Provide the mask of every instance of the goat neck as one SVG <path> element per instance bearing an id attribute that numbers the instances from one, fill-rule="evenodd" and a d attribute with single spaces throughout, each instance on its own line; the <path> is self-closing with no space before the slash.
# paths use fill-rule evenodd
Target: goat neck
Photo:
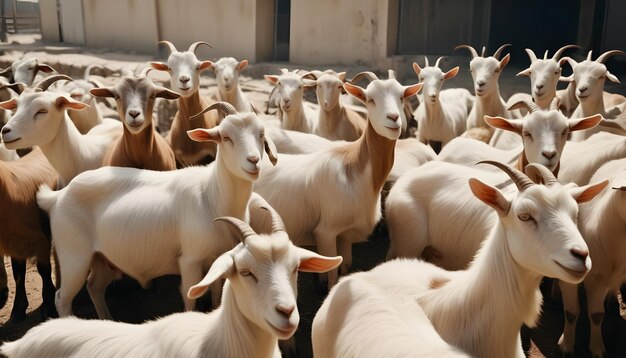
<path id="1" fill-rule="evenodd" d="M 65 155 L 68 153 L 81 153 L 83 148 L 83 137 L 70 119 L 67 113 L 63 113 L 64 117 L 60 123 L 57 132 L 52 141 L 39 146 L 50 163 L 59 174 L 58 188 L 61 188 L 68 184 L 73 177 L 80 171 L 75 161 Z"/>

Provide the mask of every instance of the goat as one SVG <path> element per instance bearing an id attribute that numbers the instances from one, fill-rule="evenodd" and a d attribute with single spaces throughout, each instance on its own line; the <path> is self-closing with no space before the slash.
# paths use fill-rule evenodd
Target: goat
<path id="1" fill-rule="evenodd" d="M 282 74 L 278 76 L 274 75 L 264 75 L 266 80 L 275 85 L 280 99 L 280 105 L 279 118 L 281 122 L 281 128 L 291 130 L 309 133 L 315 133 L 318 127 L 317 118 L 317 113 L 310 107 L 304 104 L 303 93 L 305 88 L 315 86 L 315 81 L 306 78 L 298 74 L 297 71 L 290 72 L 286 69 L 282 69 Z"/>
<path id="2" fill-rule="evenodd" d="M 34 82 L 39 71 L 46 73 L 52 73 L 56 72 L 52 67 L 46 64 L 40 64 L 36 58 L 29 58 L 23 57 L 13 62 L 10 66 L 5 69 L 0 71 L 0 76 L 4 76 L 12 83 L 22 83 L 30 87 Z"/>
<path id="3" fill-rule="evenodd" d="M 248 112 L 253 111 L 251 104 L 241 89 L 239 83 L 239 73 L 249 65 L 247 60 L 238 61 L 234 58 L 230 57 L 224 57 L 211 64 L 210 68 L 214 71 L 216 77 L 217 87 L 217 100 L 227 102 L 231 104 L 236 108 L 238 112 Z"/>

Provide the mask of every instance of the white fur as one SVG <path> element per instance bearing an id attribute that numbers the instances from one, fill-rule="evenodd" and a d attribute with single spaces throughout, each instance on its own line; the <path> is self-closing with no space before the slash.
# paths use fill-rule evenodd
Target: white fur
<path id="1" fill-rule="evenodd" d="M 218 92 L 218 100 L 227 102 L 231 104 L 240 112 L 249 112 L 253 110 L 249 100 L 239 86 L 239 77 L 240 71 L 244 70 L 248 64 L 248 60 L 238 61 L 232 57 L 224 57 L 213 63 L 211 67 L 215 74 Z"/>
<path id="2" fill-rule="evenodd" d="M 295 71 L 290 72 L 283 68 L 282 74 L 278 76 L 272 75 L 265 75 L 266 79 L 275 85 L 280 99 L 280 105 L 279 118 L 281 121 L 281 128 L 308 133 L 315 133 L 318 126 L 318 114 L 310 106 L 304 105 L 303 93 L 305 87 L 311 87 L 315 86 L 315 81 L 304 78 Z"/>
<path id="3" fill-rule="evenodd" d="M 227 116 L 219 126 L 209 130 L 199 129 L 189 132 L 195 140 L 212 140 L 219 143 L 220 150 L 215 162 L 207 167 L 192 167 L 170 172 L 159 172 L 130 168 L 106 167 L 79 175 L 63 190 L 55 192 L 43 187 L 38 194 L 39 205 L 50 214 L 51 227 L 61 269 L 63 281 L 57 292 L 56 303 L 60 316 L 71 315 L 71 301 L 83 284 L 91 268 L 88 287 L 90 295 L 100 318 L 110 317 L 104 298 L 104 291 L 115 275 L 107 262 L 145 285 L 150 279 L 167 274 L 181 274 L 181 289 L 184 294 L 193 283 L 197 282 L 216 257 L 235 246 L 235 242 L 225 227 L 214 224 L 212 218 L 228 215 L 243 219 L 248 219 L 248 201 L 252 193 L 252 184 L 259 176 L 261 159 L 265 144 L 262 125 L 252 112 Z M 185 310 L 192 309 L 195 301 L 184 297 Z M 216 307 L 220 296 L 213 294 L 213 302 Z"/>

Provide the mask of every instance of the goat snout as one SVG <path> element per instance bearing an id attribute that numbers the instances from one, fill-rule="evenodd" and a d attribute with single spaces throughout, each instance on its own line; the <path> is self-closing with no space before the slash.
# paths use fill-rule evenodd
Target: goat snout
<path id="1" fill-rule="evenodd" d="M 387 116 L 387 118 L 393 121 L 395 121 L 399 118 L 399 114 L 397 113 L 388 113 Z"/>
<path id="2" fill-rule="evenodd" d="M 554 151 L 542 151 L 542 154 L 545 158 L 550 159 L 554 158 L 556 155 L 556 151 L 552 150 Z"/>
<path id="3" fill-rule="evenodd" d="M 286 305 L 280 304 L 276 306 L 276 311 L 281 315 L 288 319 L 290 318 L 292 314 L 295 309 L 295 305 Z"/>
<path id="4" fill-rule="evenodd" d="M 541 89 L 545 86 L 542 84 L 538 84 L 537 83 L 536 88 L 540 90 Z"/>
<path id="5" fill-rule="evenodd" d="M 137 110 L 129 110 L 128 113 L 132 118 L 135 118 L 139 116 L 140 114 L 141 113 Z"/>
<path id="6" fill-rule="evenodd" d="M 257 164 L 258 163 L 260 159 L 258 155 L 250 155 L 252 156 L 248 156 L 247 159 L 250 163 L 255 164 Z"/>
<path id="7" fill-rule="evenodd" d="M 190 81 L 190 77 L 186 76 L 181 76 L 180 75 L 179 80 L 182 84 L 186 84 Z"/>
<path id="8" fill-rule="evenodd" d="M 7 126 L 4 126 L 1 131 L 1 134 L 7 134 L 11 132 L 11 128 Z"/>
<path id="9" fill-rule="evenodd" d="M 584 262 L 585 262 L 589 254 L 588 250 L 583 249 L 578 246 L 576 246 L 570 250 L 570 253 L 576 258 Z"/>
<path id="10" fill-rule="evenodd" d="M 588 88 L 587 86 L 582 86 L 578 88 L 579 94 L 581 94 L 585 92 Z"/>
<path id="11" fill-rule="evenodd" d="M 486 82 L 483 80 L 479 80 L 477 83 L 478 86 L 480 87 L 484 86 Z"/>

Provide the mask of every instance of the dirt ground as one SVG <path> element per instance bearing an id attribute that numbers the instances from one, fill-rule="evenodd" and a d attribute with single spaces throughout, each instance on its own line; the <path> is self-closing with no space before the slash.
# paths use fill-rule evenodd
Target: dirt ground
<path id="1" fill-rule="evenodd" d="M 126 279 L 113 283 L 107 290 L 107 300 L 111 313 L 116 320 L 136 323 L 181 311 L 183 307 L 178 288 L 180 281 L 176 275 L 157 279 L 149 289 L 143 290 L 134 280 Z M 545 298 L 542 316 L 536 329 L 523 329 L 524 337 L 530 340 L 529 357 L 559 357 L 557 342 L 563 327 L 563 318 L 561 302 L 549 300 L 549 283 L 541 287 Z M 7 305 L 0 310 L 0 341 L 14 340 L 22 336 L 26 331 L 40 322 L 38 307 L 41 303 L 41 281 L 33 264 L 29 265 L 27 275 L 27 293 L 30 304 L 26 321 L 15 324 L 7 323 L 14 296 L 14 285 L 11 274 L 9 261 L 5 259 L 10 285 L 10 295 Z M 92 54 L 71 54 L 58 50 L 49 50 L 34 43 L 32 50 L 44 57 L 43 62 L 49 63 L 62 72 L 77 74 L 90 62 L 106 62 L 121 67 L 151 59 L 140 56 L 102 53 Z M 296 334 L 300 357 L 311 357 L 310 329 L 313 318 L 323 299 L 316 291 L 313 274 L 300 274 L 298 305 L 301 317 L 300 326 Z M 603 328 L 608 357 L 626 357 L 626 307 L 620 307 L 616 300 L 608 300 L 607 313 Z M 379 230 L 367 242 L 355 245 L 353 271 L 361 271 L 370 269 L 383 261 L 388 247 L 388 238 L 384 230 Z M 262 80 L 262 73 L 279 73 L 278 68 L 286 65 L 279 63 L 253 65 L 242 79 L 248 89 L 254 91 L 254 101 L 260 108 L 265 109 L 263 102 L 269 91 L 269 85 Z M 528 79 L 513 76 L 523 68 L 510 66 L 501 75 L 501 87 L 505 96 L 515 92 L 528 90 Z M 97 316 L 87 293 L 84 289 L 74 300 L 74 313 L 79 317 L 93 319 Z M 588 322 L 583 304 L 577 337 L 577 357 L 588 357 L 588 353 L 582 351 L 588 343 Z M 454 85 L 470 88 L 471 79 L 465 67 L 454 81 Z M 22 55 L 15 52 L 7 52 L 0 56 L 0 63 L 5 64 Z M 622 86 L 611 85 L 612 92 L 625 93 L 626 89 Z M 202 83 L 204 87 L 212 85 L 214 81 L 205 75 Z M 352 67 L 346 68 L 350 76 L 361 68 Z M 210 300 L 206 299 L 200 305 L 207 307 Z M 416 83 L 417 79 L 409 80 L 403 83 Z M 300 66 L 290 65 L 292 69 Z"/>

